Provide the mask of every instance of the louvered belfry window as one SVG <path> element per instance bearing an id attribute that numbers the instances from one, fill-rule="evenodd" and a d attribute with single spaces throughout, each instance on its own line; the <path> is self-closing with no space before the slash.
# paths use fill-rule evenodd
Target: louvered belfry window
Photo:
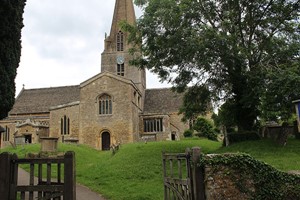
<path id="1" fill-rule="evenodd" d="M 99 114 L 101 115 L 105 115 L 112 114 L 112 100 L 111 96 L 110 96 L 106 94 L 102 95 L 99 99 Z"/>
<path id="2" fill-rule="evenodd" d="M 125 72 L 124 63 L 122 64 L 117 64 L 117 75 L 122 76 L 126 75 L 125 74 Z"/>
<path id="3" fill-rule="evenodd" d="M 123 51 L 124 49 L 124 36 L 123 32 L 119 31 L 117 34 L 117 51 Z"/>

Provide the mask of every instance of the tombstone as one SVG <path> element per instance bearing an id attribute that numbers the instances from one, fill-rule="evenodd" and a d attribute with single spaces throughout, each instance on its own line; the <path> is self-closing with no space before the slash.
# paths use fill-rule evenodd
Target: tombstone
<path id="1" fill-rule="evenodd" d="M 295 105 L 296 112 L 297 116 L 298 132 L 296 135 L 296 138 L 300 139 L 300 99 L 298 100 L 293 101 L 293 102 Z"/>
<path id="2" fill-rule="evenodd" d="M 41 139 L 40 137 L 41 145 L 41 152 L 56 152 L 57 150 L 58 137 L 42 137 Z"/>

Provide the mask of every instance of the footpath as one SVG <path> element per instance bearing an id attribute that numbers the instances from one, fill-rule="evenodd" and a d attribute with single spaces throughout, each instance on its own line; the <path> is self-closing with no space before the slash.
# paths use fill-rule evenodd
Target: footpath
<path id="1" fill-rule="evenodd" d="M 105 200 L 101 195 L 92 191 L 86 187 L 79 184 L 76 184 L 76 200 Z M 24 170 L 20 168 L 18 170 L 18 185 L 28 185 L 29 181 L 29 173 Z M 37 178 L 35 181 L 37 182 Z"/>

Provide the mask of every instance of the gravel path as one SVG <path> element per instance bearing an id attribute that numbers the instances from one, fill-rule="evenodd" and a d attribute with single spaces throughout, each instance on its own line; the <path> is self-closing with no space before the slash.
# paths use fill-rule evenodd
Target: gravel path
<path id="1" fill-rule="evenodd" d="M 78 184 L 76 186 L 76 200 L 105 200 L 101 195 L 92 191 L 86 187 Z M 21 168 L 19 168 L 18 171 L 18 185 L 28 185 L 29 183 L 29 173 L 24 170 Z M 37 178 L 35 178 L 35 185 L 37 182 Z"/>

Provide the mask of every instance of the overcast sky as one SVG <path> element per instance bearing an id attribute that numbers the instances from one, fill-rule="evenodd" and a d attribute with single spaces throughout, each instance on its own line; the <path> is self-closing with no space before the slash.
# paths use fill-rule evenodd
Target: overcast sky
<path id="1" fill-rule="evenodd" d="M 109 34 L 114 8 L 115 0 L 27 0 L 24 15 L 24 27 L 22 30 L 22 55 L 16 79 L 16 96 L 25 84 L 25 89 L 73 85 L 77 85 L 86 80 L 99 73 L 101 64 L 101 54 L 104 49 L 104 41 L 105 33 Z M 156 75 L 147 73 L 147 88 L 167 87 L 167 83 L 160 83 Z M 141 11 L 136 8 L 136 15 L 140 17 Z"/>

